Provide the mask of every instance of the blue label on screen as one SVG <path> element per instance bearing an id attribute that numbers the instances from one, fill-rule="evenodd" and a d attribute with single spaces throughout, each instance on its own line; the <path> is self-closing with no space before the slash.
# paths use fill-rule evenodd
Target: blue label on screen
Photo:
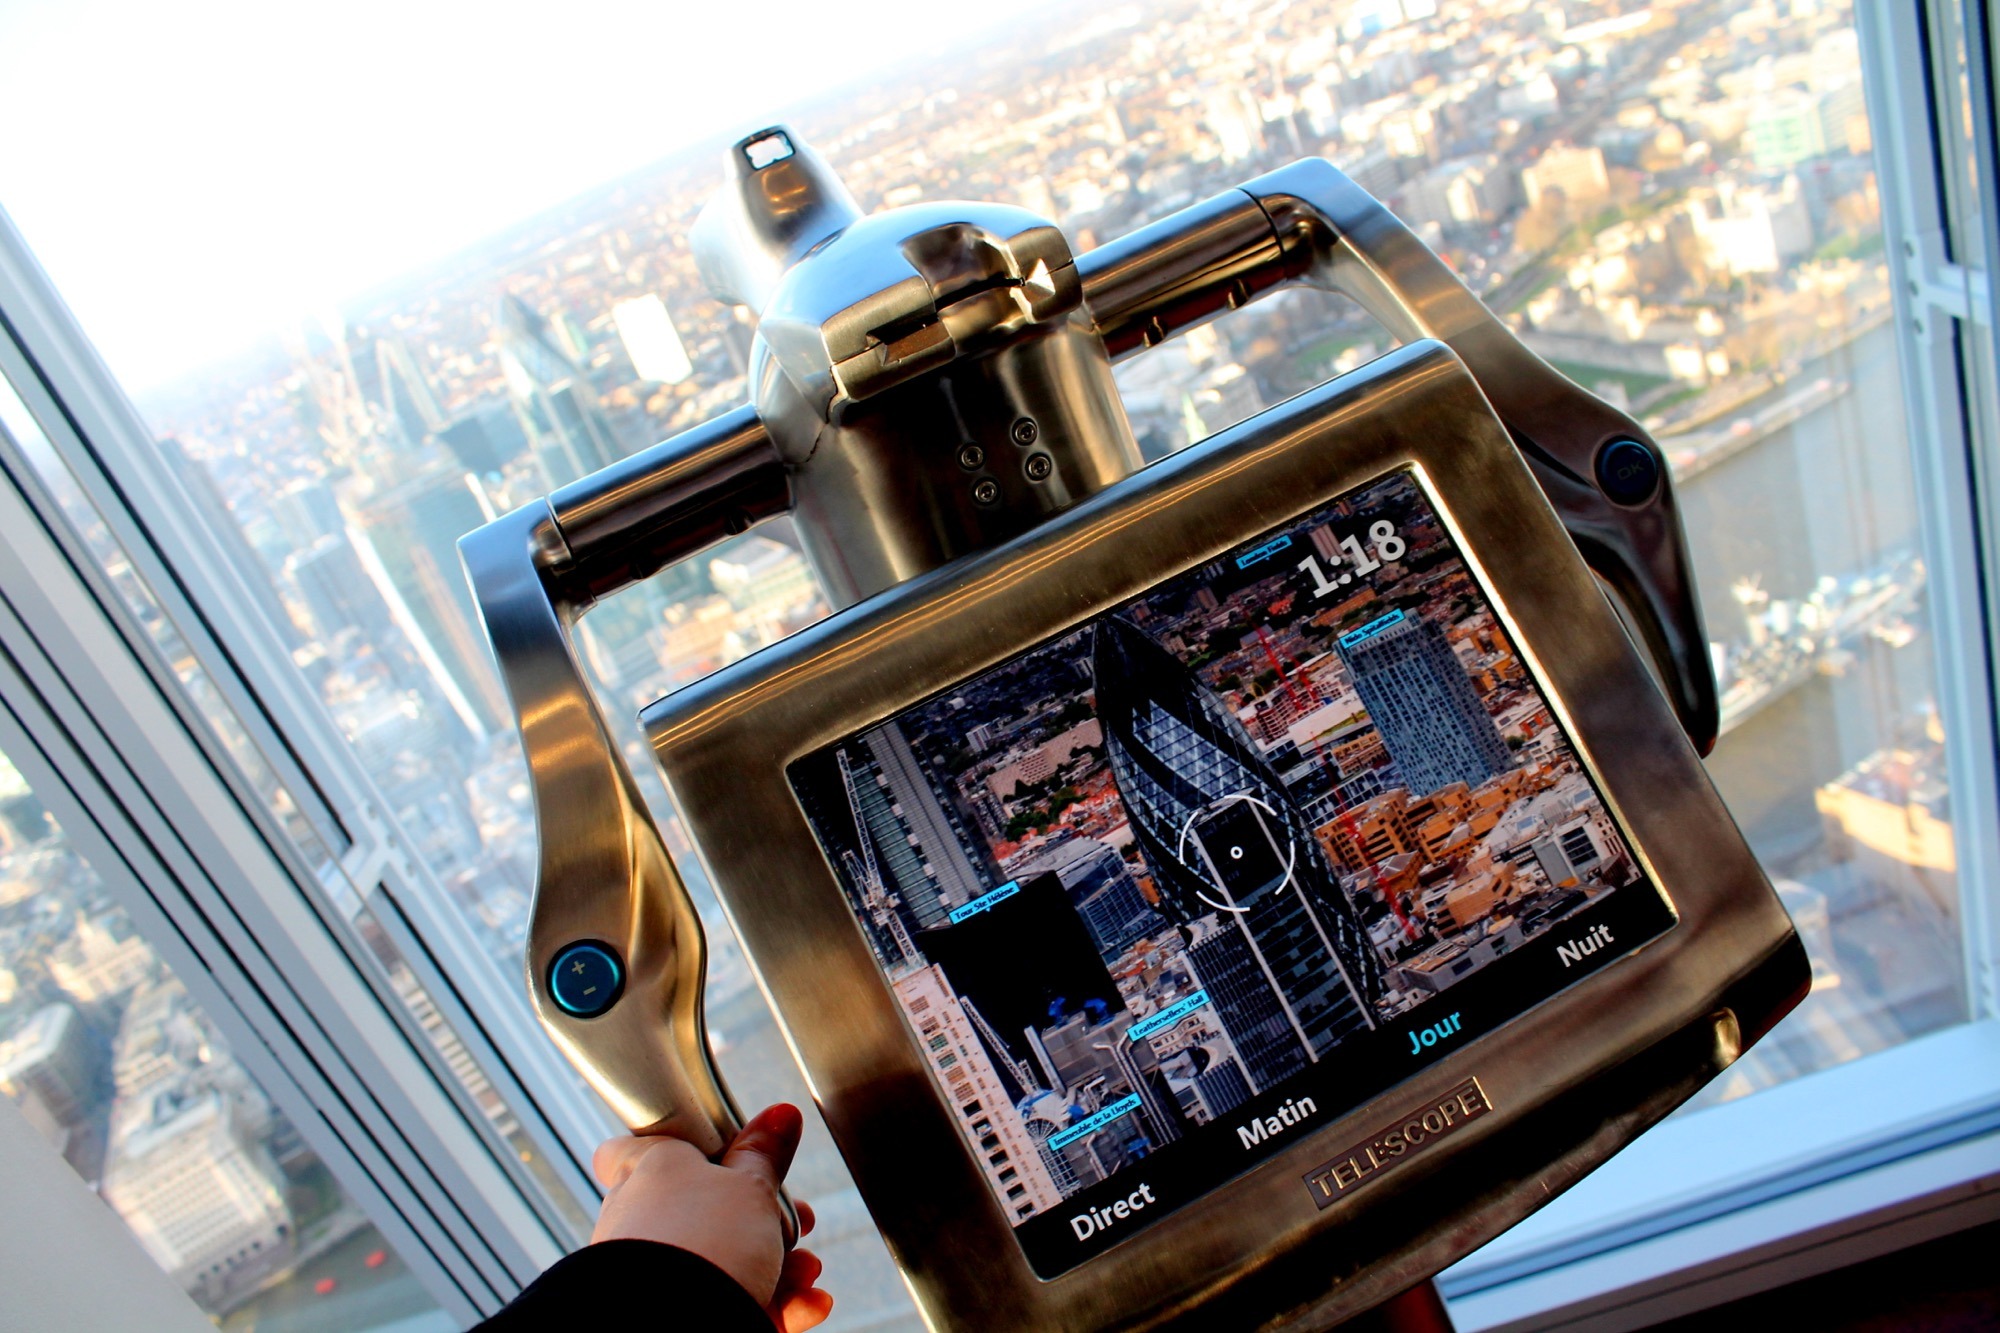
<path id="1" fill-rule="evenodd" d="M 1397 609 L 1370 622 L 1355 630 L 1341 635 L 1339 639 L 1340 647 L 1350 647 L 1374 637 L 1404 620 L 1405 612 Z"/>
<path id="2" fill-rule="evenodd" d="M 1235 564 L 1239 570 L 1247 569 L 1276 555 L 1292 545 L 1290 536 L 1280 536 L 1236 558 Z"/>
<path id="3" fill-rule="evenodd" d="M 1075 1140 L 1102 1128 L 1137 1110 L 1141 1104 L 1141 1098 L 1135 1093 L 1124 1096 L 1080 1122 L 1050 1136 L 1048 1143 L 1053 1148 L 1060 1149 Z"/>
<path id="4" fill-rule="evenodd" d="M 1018 883 L 1011 881 L 952 911 L 949 915 L 950 923 L 957 924 L 973 916 L 988 910 L 1019 892 Z"/>
<path id="5" fill-rule="evenodd" d="M 1134 1023 L 1128 1031 L 1128 1039 L 1137 1041 L 1170 1028 L 1191 1014 L 1208 1006 L 1210 1002 L 1206 989 L 1197 991 L 1157 1013 Z"/>

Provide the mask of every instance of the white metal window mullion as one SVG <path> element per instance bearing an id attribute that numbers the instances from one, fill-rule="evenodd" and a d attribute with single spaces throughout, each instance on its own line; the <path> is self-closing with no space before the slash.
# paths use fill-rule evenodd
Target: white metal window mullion
<path id="1" fill-rule="evenodd" d="M 379 877 L 352 884 L 363 895 L 378 885 L 391 895 L 426 945 L 420 956 L 406 959 L 427 992 L 478 1020 L 453 1024 L 583 1207 L 594 1207 L 597 1193 L 579 1159 L 597 1138 L 615 1129 L 606 1112 L 530 1020 L 519 979 L 503 972 L 473 941 L 427 868 L 412 858 L 372 781 L 243 588 L 241 574 L 204 538 L 193 506 L 178 501 L 180 480 L 162 465 L 147 429 L 72 319 L 4 214 L 0 212 L 0 310 L 36 381 L 16 387 L 47 396 L 28 405 L 126 553 L 240 716 L 267 747 L 267 758 L 284 768 L 287 756 L 311 774 L 310 792 L 320 797 L 353 845 L 342 854 L 381 866 Z"/>
<path id="2" fill-rule="evenodd" d="M 397 915 L 415 937 L 401 946 L 403 957 L 452 1024 L 454 1031 L 477 1055 L 483 1073 L 502 1089 L 506 1101 L 522 1116 L 550 1161 L 556 1163 L 576 1204 L 593 1215 L 601 1193 L 587 1171 L 588 1156 L 598 1140 L 620 1131 L 620 1125 L 530 1016 L 524 978 L 486 954 L 427 869 L 414 862 L 402 838 L 390 836 L 373 880 L 357 884 L 365 898 L 371 886 L 392 900 Z"/>
<path id="3" fill-rule="evenodd" d="M 2000 749 L 1995 716 L 1995 595 L 2000 592 L 2000 535 L 1985 522 L 1999 475 L 1992 440 L 1973 421 L 1961 358 L 1966 347 L 1960 324 L 1973 318 L 1981 285 L 1971 270 L 1951 257 L 1939 156 L 1936 31 L 1932 7 L 1893 0 L 1857 0 L 1855 9 L 1895 307 L 1926 567 L 1940 705 L 1945 733 L 1970 1006 L 1975 1017 L 2000 1014 L 1996 896 L 2000 896 Z"/>
<path id="4" fill-rule="evenodd" d="M 451 1243 L 475 1265 L 479 1280 L 503 1297 L 549 1262 L 562 1247 L 505 1176 L 483 1127 L 472 1123 L 353 967 L 311 917 L 310 909 L 141 669 L 120 642 L 16 488 L 0 489 L 0 555 L 8 611 L 19 616 L 12 653 L 38 697 L 58 701 L 69 745 L 102 786 L 108 803 L 96 820 L 128 828 L 134 845 L 179 892 L 162 899 L 179 933 L 197 947 L 204 967 L 235 986 L 238 1008 L 267 1010 L 272 1020 L 263 1040 L 326 1073 L 338 1097 L 427 1211 L 451 1232 Z"/>
<path id="5" fill-rule="evenodd" d="M 254 604 L 242 577 L 212 542 L 202 540 L 194 508 L 181 499 L 180 483 L 162 464 L 149 431 L 71 315 L 4 209 L 0 209 L 0 320 L 26 362 L 28 374 L 9 376 L 134 568 L 195 651 L 240 720 L 301 802 L 325 796 L 316 825 L 344 825 L 338 792 L 321 793 L 318 777 L 294 761 L 294 738 L 306 730 L 268 715 L 263 700 L 247 692 L 236 669 L 213 670 L 213 650 L 227 652 L 229 664 L 270 669 L 269 656 L 284 653 L 274 636 L 230 634 L 236 624 L 215 621 L 192 599 L 196 584 L 219 593 L 212 605 L 240 607 Z M 137 441 L 140 464 L 114 476 L 101 465 L 107 445 Z M 174 541 L 184 559 L 171 569 L 157 555 L 155 533 Z M 342 828 L 332 848 L 336 852 L 354 830 Z M 32 400 L 38 389 L 47 391 L 45 401 Z"/>
<path id="6" fill-rule="evenodd" d="M 28 634 L 7 607 L 0 607 L 0 745 L 62 828 L 64 836 L 228 1043 L 233 1057 L 292 1124 L 443 1306 L 462 1320 L 492 1307 L 499 1296 L 404 1186 L 401 1171 L 351 1111 L 323 1071 L 309 1061 L 284 1060 L 276 1054 L 248 1009 L 258 1002 L 251 987 L 196 943 L 200 926 L 185 920 L 186 906 L 161 899 L 154 889 L 172 884 L 172 875 L 152 859 L 130 832 L 108 830 L 99 817 L 117 800 L 97 783 L 88 763 L 69 746 L 59 721 L 22 672 L 14 654 Z"/>
<path id="7" fill-rule="evenodd" d="M 485 1279 L 504 1292 L 552 1258 L 548 1233 L 523 1215 L 520 1199 L 497 1185 L 491 1145 L 467 1122 L 382 1005 L 324 933 L 310 929 L 308 907 L 158 694 L 116 637 L 17 489 L 0 490 L 0 583 L 15 632 L 12 654 L 30 688 L 56 709 L 70 748 L 113 804 L 96 818 L 128 829 L 161 878 L 180 892 L 162 902 L 175 916 L 175 929 L 202 950 L 207 968 L 240 982 L 238 1007 L 264 1005 L 282 1027 L 264 1036 L 279 1047 L 288 1043 L 337 1082 L 340 1094 L 433 1214 L 455 1226 L 455 1243 L 480 1265 Z"/>
<path id="8" fill-rule="evenodd" d="M 463 964 L 438 958 L 433 949 L 462 955 L 463 928 L 425 929 L 413 922 L 405 896 L 397 894 L 393 877 L 384 877 L 362 896 L 368 911 L 420 982 L 430 1002 L 533 1142 L 558 1179 L 552 1182 L 534 1178 L 508 1147 L 500 1156 L 552 1231 L 569 1246 L 587 1239 L 602 1192 L 589 1172 L 588 1157 L 597 1140 L 623 1131 L 609 1111 L 539 1031 L 523 1052 L 533 1058 L 521 1069 L 510 1059 L 511 1044 L 496 1034 L 496 1007 L 472 1003 L 456 984 Z M 590 1126 L 587 1138 L 568 1132 L 551 1118 L 550 1107 L 567 1102 Z M 545 1198 L 545 1192 L 562 1191 L 562 1199 Z"/>
<path id="9" fill-rule="evenodd" d="M 431 1076 L 494 1141 L 491 1150 L 530 1205 L 548 1213 L 544 1220 L 559 1235 L 576 1239 L 596 1192 L 573 1146 L 582 1140 L 550 1125 L 544 1108 L 565 1092 L 586 1108 L 599 1105 L 579 1088 L 566 1088 L 554 1071 L 531 1068 L 527 1075 L 545 1095 L 531 1095 L 522 1077 L 494 1045 L 484 1022 L 475 1020 L 459 997 L 459 983 L 444 975 L 427 950 L 410 950 L 409 967 L 466 1051 L 505 1100 L 557 1178 L 551 1191 L 532 1176 L 513 1145 L 504 1143 L 407 1006 L 384 991 L 379 973 L 348 924 L 331 915 L 333 901 L 382 893 L 410 870 L 406 856 L 391 864 L 397 849 L 393 826 L 384 826 L 374 809 L 364 808 L 361 819 L 384 836 L 350 843 L 338 861 L 323 866 L 316 880 L 326 901 L 307 896 L 317 920 L 303 939 L 308 950 L 321 938 L 343 951 L 364 984 L 374 984 L 392 1018 L 406 1030 L 414 1049 L 431 1061 Z M 50 524 L 59 525 L 71 545 L 70 562 L 79 580 L 94 586 L 106 616 L 120 627 L 130 655 L 147 666 L 162 695 L 202 745 L 219 778 L 232 787 L 239 811 L 257 826 L 269 851 L 282 863 L 296 886 L 316 882 L 311 867 L 269 810 L 260 805 L 228 755 L 96 565 L 50 499 L 44 502 Z M 0 393 L 24 384 L 32 403 L 14 397 L 45 444 L 67 436 L 66 419 L 54 411 L 15 342 L 0 337 L 0 369 L 8 378 Z M 39 479 L 32 466 L 22 466 L 22 486 L 38 490 Z M 490 979 L 491 966 L 465 968 L 466 980 Z M 555 1065 L 555 1055 L 544 1052 L 544 1063 Z"/>
<path id="10" fill-rule="evenodd" d="M 1993 0 L 1963 0 L 1957 16 L 1966 67 L 1963 88 L 1971 131 L 1967 149 L 1970 187 L 1982 199 L 1976 220 L 1961 219 L 1957 259 L 1967 273 L 1968 318 L 1983 328 L 1984 340 L 1962 339 L 1964 357 L 1984 356 L 1984 366 L 1963 368 L 1967 376 L 1984 378 L 1985 399 L 1968 394 L 1968 413 L 1975 449 L 1983 464 L 1986 550 L 1989 574 L 1989 651 L 2000 660 L 2000 401 L 2000 290 L 2000 16 L 1995 15 Z M 1982 1013 L 2000 1016 L 2000 882 L 1986 878 L 1987 892 L 1969 906 L 1963 921 L 1968 940 L 1968 957 Z"/>

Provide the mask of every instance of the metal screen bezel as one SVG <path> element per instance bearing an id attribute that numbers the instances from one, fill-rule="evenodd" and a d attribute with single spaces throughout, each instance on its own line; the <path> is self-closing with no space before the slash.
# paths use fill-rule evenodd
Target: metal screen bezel
<path id="1" fill-rule="evenodd" d="M 1687 1092 L 1734 1056 L 1741 1033 L 1761 1031 L 1771 1014 L 1716 1014 L 1730 989 L 1794 942 L 1790 923 L 1611 608 L 1471 376 L 1443 344 L 1419 341 L 1180 453 L 1008 544 L 910 581 L 655 703 L 642 716 L 665 782 L 834 1137 L 928 1319 L 942 1327 L 1137 1328 L 1172 1323 L 1211 1300 L 1237 1300 L 1278 1257 L 1311 1249 L 1331 1293 L 1308 1302 L 1324 1313 L 1358 1309 L 1421 1279 L 1542 1204 L 1657 1118 L 1605 1093 L 1604 1126 L 1584 1141 L 1531 1147 L 1521 1173 L 1536 1189 L 1497 1192 L 1472 1181 L 1448 1232 L 1400 1213 L 1366 1223 L 1399 1193 L 1376 1185 L 1319 1210 L 1300 1177 L 1384 1119 L 1477 1076 L 1495 1107 L 1392 1175 L 1430 1181 L 1564 1092 L 1652 1051 L 1659 1084 Z M 785 776 L 793 760 L 865 728 L 1374 478 L 1407 466 L 1415 472 L 1651 881 L 1679 914 L 1681 925 L 1506 1022 L 1074 1269 L 1046 1281 L 1034 1273 L 972 1158 Z M 1707 1022 L 1713 1036 L 1691 1047 L 1668 1040 Z"/>

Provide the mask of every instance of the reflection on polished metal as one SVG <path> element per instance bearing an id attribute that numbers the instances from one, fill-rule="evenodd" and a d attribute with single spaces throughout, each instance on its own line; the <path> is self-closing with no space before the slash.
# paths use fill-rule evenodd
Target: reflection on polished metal
<path id="1" fill-rule="evenodd" d="M 697 259 L 717 293 L 756 309 L 750 404 L 575 483 L 464 538 L 461 551 L 521 727 L 541 845 L 526 975 L 542 1023 L 628 1124 L 718 1151 L 739 1121 L 709 1057 L 700 1001 L 705 952 L 699 920 L 580 669 L 570 634 L 592 602 L 768 518 L 791 512 L 806 556 L 838 604 L 878 599 L 657 705 L 648 720 L 670 787 L 862 1188 L 931 1320 L 966 1327 L 1263 1326 L 1283 1316 L 1321 1327 L 1409 1287 L 1552 1196 L 1698 1087 L 1787 1008 L 1805 973 L 1787 923 L 1672 722 L 1705 751 L 1715 735 L 1715 694 L 1669 486 L 1617 505 L 1596 488 L 1601 450 L 1644 433 L 1537 360 L 1390 214 L 1325 162 L 1303 162 L 1080 257 L 1047 221 L 997 204 L 928 204 L 865 217 L 818 156 L 780 128 L 732 146 L 722 193 L 696 226 Z M 961 1152 L 782 777 L 788 759 L 1064 627 L 1379 469 L 1413 460 L 1426 470 L 1591 763 L 1618 756 L 1599 781 L 1688 926 L 1617 966 L 1623 990 L 1587 983 L 1475 1046 L 1498 1109 L 1439 1147 L 1394 1198 L 1301 1211 L 1307 1157 L 1399 1106 L 1360 1107 L 1273 1163 L 1052 1283 L 1033 1280 Z M 1350 292 L 1400 338 L 1435 338 L 1284 404 L 1144 474 L 1111 374 L 1111 363 L 1290 282 Z M 551 962 L 578 941 L 602 942 L 624 958 L 624 991 L 608 1011 L 580 1018 L 549 993 Z M 1661 701 L 1543 501 L 1545 496 L 1596 573 L 1622 595 L 1673 701 Z M 1454 1056 L 1399 1096 L 1441 1092 L 1467 1075 Z"/>

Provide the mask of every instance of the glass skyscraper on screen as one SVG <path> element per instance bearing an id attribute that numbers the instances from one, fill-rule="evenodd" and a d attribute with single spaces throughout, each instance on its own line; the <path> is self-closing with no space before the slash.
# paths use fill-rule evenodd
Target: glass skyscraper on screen
<path id="1" fill-rule="evenodd" d="M 1459 781 L 1473 788 L 1513 767 L 1512 755 L 1442 631 L 1424 618 L 1397 609 L 1339 637 L 1337 648 L 1368 714 L 1412 797 L 1420 798 Z"/>
<path id="2" fill-rule="evenodd" d="M 1255 1089 L 1271 1087 L 1373 1023 L 1373 1005 L 1384 989 L 1379 962 L 1301 813 L 1236 717 L 1190 670 L 1128 620 L 1110 616 L 1096 625 L 1092 653 L 1096 711 L 1102 723 L 1108 760 L 1137 844 L 1151 868 L 1166 910 L 1184 922 L 1203 923 L 1193 957 Z M 1254 867 L 1248 872 L 1220 870 L 1219 864 Z M 1229 854 L 1210 847 L 1227 842 Z"/>

